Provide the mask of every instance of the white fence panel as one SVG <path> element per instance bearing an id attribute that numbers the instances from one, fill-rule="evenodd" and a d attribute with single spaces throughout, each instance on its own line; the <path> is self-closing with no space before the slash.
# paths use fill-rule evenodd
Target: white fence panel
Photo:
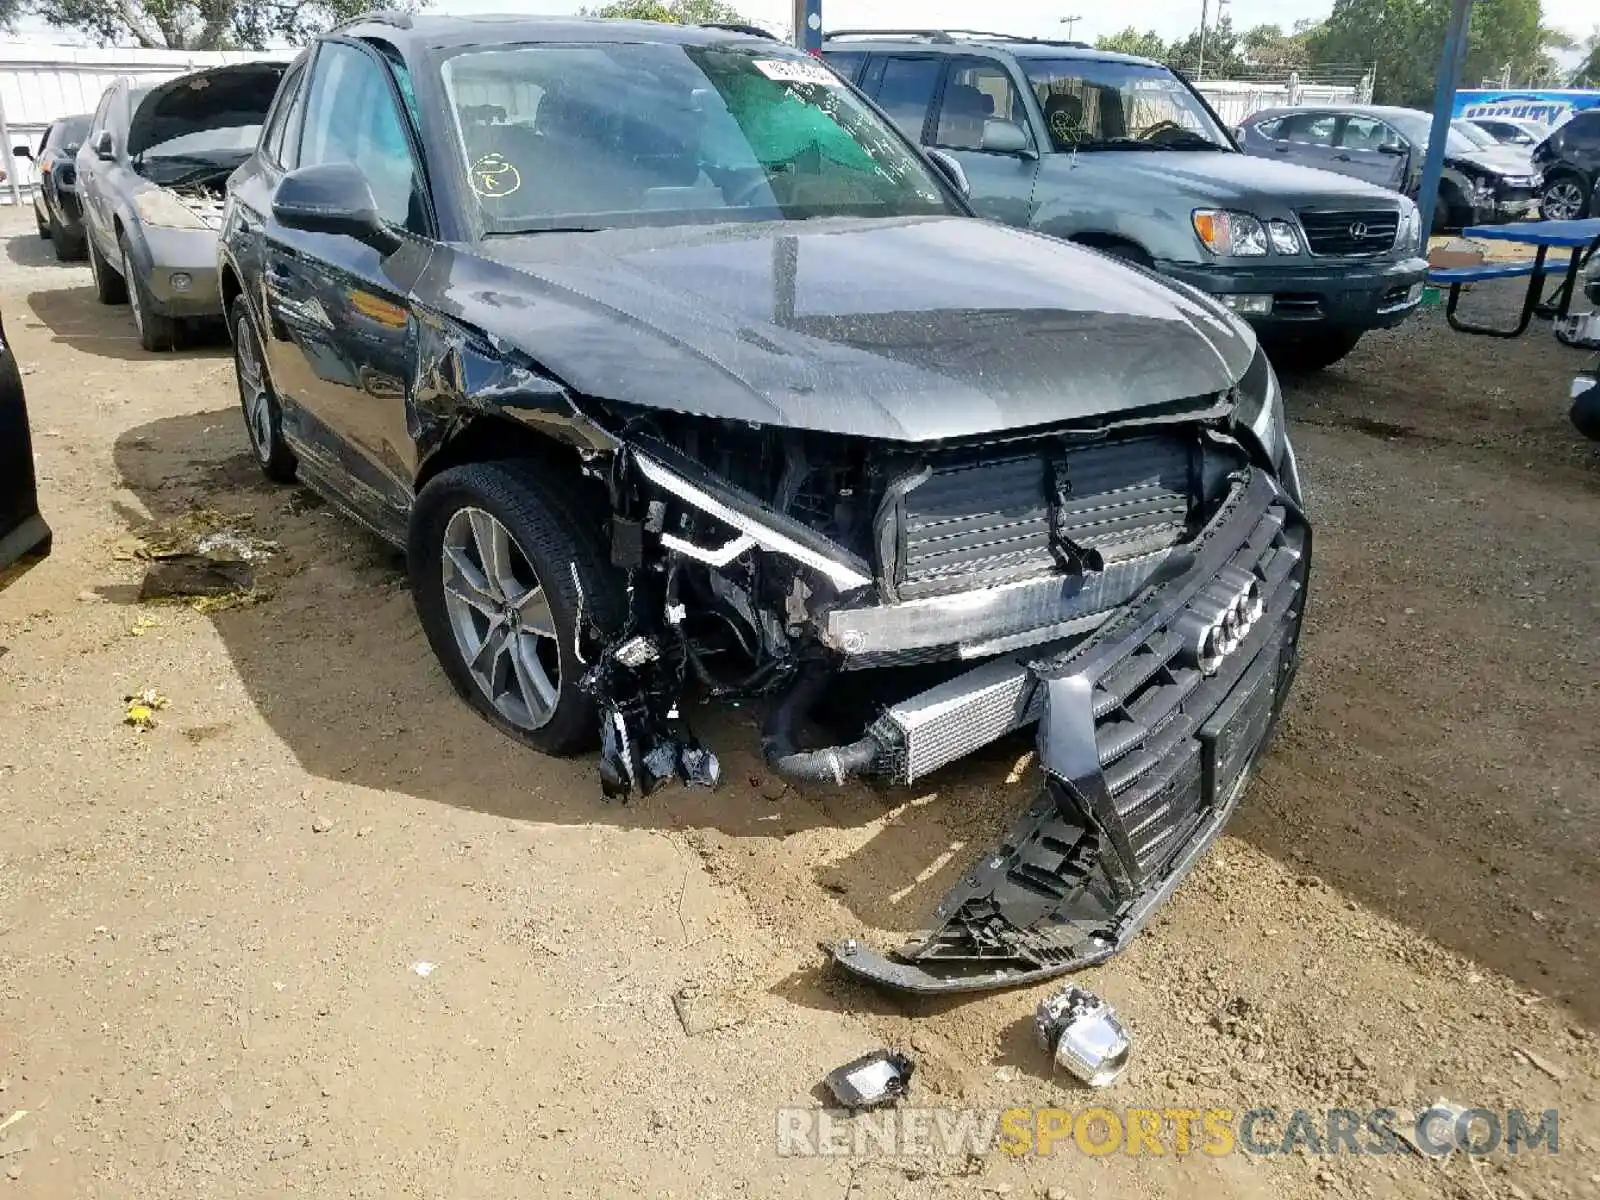
<path id="1" fill-rule="evenodd" d="M 14 157 L 12 147 L 25 144 L 36 151 L 46 126 L 57 118 L 93 112 L 106 88 L 119 77 L 127 76 L 140 83 L 155 83 L 197 70 L 246 61 L 288 61 L 296 51 L 187 51 L 89 48 L 14 41 L 0 43 L 0 151 L 8 173 L 8 182 L 0 187 L 0 203 L 22 203 L 35 183 L 31 161 Z"/>
<path id="2" fill-rule="evenodd" d="M 1230 128 L 1261 109 L 1296 104 L 1344 104 L 1360 102 L 1360 89 L 1354 86 L 1308 84 L 1295 82 L 1269 83 L 1248 81 L 1205 80 L 1194 85 Z"/>

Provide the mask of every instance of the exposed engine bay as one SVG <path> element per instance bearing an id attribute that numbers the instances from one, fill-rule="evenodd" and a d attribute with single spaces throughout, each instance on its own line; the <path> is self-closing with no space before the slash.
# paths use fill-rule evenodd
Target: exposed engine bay
<path id="1" fill-rule="evenodd" d="M 672 778 L 714 786 L 720 767 L 682 718 L 684 696 L 772 700 L 761 738 L 769 766 L 792 779 L 836 784 L 861 776 L 905 784 L 1035 721 L 1046 783 L 1038 799 L 936 911 L 937 928 L 893 958 L 848 941 L 834 950 L 840 965 L 884 985 L 928 992 L 1011 985 L 1094 962 L 1121 947 L 1216 835 L 1252 768 L 1292 676 L 1310 545 L 1299 503 L 1203 405 L 1185 421 L 1166 415 L 922 447 L 657 414 L 630 416 L 617 430 L 619 452 L 591 464 L 611 493 L 611 560 L 628 574 L 629 626 L 597 648 L 583 683 L 602 708 L 602 784 L 610 797 L 648 793 Z M 864 683 L 899 676 L 918 681 L 882 698 L 856 738 L 806 746 L 806 720 L 824 691 L 852 671 Z"/>

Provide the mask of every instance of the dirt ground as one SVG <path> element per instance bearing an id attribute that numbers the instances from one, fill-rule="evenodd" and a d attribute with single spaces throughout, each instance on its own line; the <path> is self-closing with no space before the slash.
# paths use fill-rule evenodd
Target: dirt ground
<path id="1" fill-rule="evenodd" d="M 226 346 L 217 340 L 162 357 L 140 352 L 127 311 L 96 305 L 84 267 L 58 265 L 26 221 L 4 213 L 0 305 L 24 372 L 55 555 L 0 599 L 0 1197 L 597 1196 L 1504 1197 L 1600 1197 L 1600 694 L 1600 455 L 1567 426 L 1563 398 L 1578 357 L 1542 333 L 1511 343 L 1454 336 L 1431 310 L 1316 379 L 1287 381 L 1290 414 L 1318 530 L 1305 662 L 1283 733 L 1225 837 L 1131 950 L 1081 978 L 1120 1009 L 1136 1040 L 1134 1068 L 1115 1088 L 1092 1096 L 1054 1075 L 1030 1039 L 1037 988 L 956 1001 L 908 1002 L 851 985 L 824 968 L 817 941 L 854 933 L 887 948 L 917 923 L 1034 785 L 1019 738 L 905 792 L 782 790 L 761 770 L 749 712 L 705 717 L 729 781 L 714 794 L 671 789 L 628 807 L 602 801 L 591 761 L 545 761 L 508 743 L 456 701 L 430 655 L 393 556 L 305 493 L 266 485 L 249 460 Z M 825 1071 L 883 1043 L 914 1055 L 916 1101 L 941 1106 L 1417 1108 L 1442 1097 L 1491 1110 L 1559 1108 L 1559 1151 L 1462 1157 L 1200 1154 L 955 1158 L 778 1158 L 774 1110 L 814 1104 Z M 261 603 L 213 613 L 138 604 L 133 534 L 207 509 L 278 550 L 260 566 Z M 124 696 L 150 686 L 170 699 L 151 730 L 124 725 Z M 702 997 L 691 1036 L 671 1002 L 687 986 Z M 1516 284 L 1472 297 L 1476 307 L 1508 307 Z"/>

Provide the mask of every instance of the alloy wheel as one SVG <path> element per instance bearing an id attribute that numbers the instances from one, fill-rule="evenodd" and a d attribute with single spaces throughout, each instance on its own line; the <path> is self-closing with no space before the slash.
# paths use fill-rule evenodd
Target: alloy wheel
<path id="1" fill-rule="evenodd" d="M 241 314 L 235 330 L 235 341 L 238 375 L 249 435 L 257 457 L 263 464 L 270 463 L 273 451 L 273 433 L 270 401 L 266 387 L 259 349 L 251 322 L 247 315 Z"/>
<path id="2" fill-rule="evenodd" d="M 1581 188 L 1575 181 L 1562 180 L 1550 185 L 1545 192 L 1542 205 L 1543 215 L 1549 220 L 1568 220 L 1575 219 L 1580 215 L 1584 199 Z"/>
<path id="3" fill-rule="evenodd" d="M 137 331 L 142 337 L 144 333 L 145 321 L 140 290 L 135 280 L 130 256 L 124 248 L 122 258 L 123 278 L 127 285 L 129 303 Z"/>
<path id="4" fill-rule="evenodd" d="M 540 580 L 508 529 L 495 516 L 480 508 L 464 507 L 453 513 L 445 527 L 441 558 L 446 609 L 457 647 L 477 686 L 502 717 L 515 726 L 529 730 L 539 730 L 552 719 L 561 693 L 561 659 L 555 619 Z"/>

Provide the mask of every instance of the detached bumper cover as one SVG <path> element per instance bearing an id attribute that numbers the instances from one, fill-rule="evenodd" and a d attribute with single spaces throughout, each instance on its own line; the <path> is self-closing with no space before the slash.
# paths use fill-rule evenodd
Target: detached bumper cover
<path id="1" fill-rule="evenodd" d="M 1093 964 L 1124 948 L 1200 859 L 1230 816 L 1272 732 L 1295 671 L 1311 546 L 1310 529 L 1296 504 L 1263 472 L 1238 481 L 1220 514 L 1186 549 L 1192 565 L 1179 575 L 1170 571 L 1069 651 L 1028 664 L 1036 695 L 1018 702 L 1039 712 L 1038 746 L 1045 782 L 1038 796 L 934 912 L 937 928 L 891 957 L 850 940 L 831 949 L 836 962 L 849 972 L 888 987 L 927 994 L 1016 986 Z M 1264 609 L 1243 638 L 1207 674 L 1185 632 L 1214 599 L 1219 581 L 1235 587 L 1246 572 L 1256 580 Z"/>

